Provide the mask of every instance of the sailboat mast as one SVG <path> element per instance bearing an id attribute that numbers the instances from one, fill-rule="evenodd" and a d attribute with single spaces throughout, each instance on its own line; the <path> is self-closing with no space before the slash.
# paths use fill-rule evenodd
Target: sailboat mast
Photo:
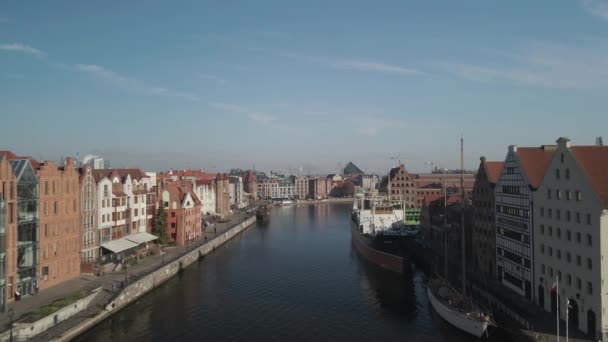
<path id="1" fill-rule="evenodd" d="M 465 201 L 464 178 L 464 171 L 463 148 L 463 138 L 461 134 L 461 144 L 460 148 L 461 156 L 461 175 L 460 179 L 461 195 L 461 236 L 462 270 L 462 293 L 463 297 L 466 297 L 466 256 L 465 249 L 466 245 L 465 240 Z"/>

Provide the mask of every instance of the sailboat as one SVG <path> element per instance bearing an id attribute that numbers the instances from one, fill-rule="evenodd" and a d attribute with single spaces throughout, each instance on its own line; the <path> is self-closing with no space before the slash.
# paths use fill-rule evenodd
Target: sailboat
<path id="1" fill-rule="evenodd" d="M 439 278 L 430 280 L 427 285 L 427 292 L 430 302 L 434 309 L 443 319 L 457 328 L 470 334 L 480 338 L 487 334 L 487 330 L 489 326 L 494 325 L 491 316 L 487 314 L 476 305 L 466 295 L 466 269 L 465 251 L 464 208 L 464 177 L 463 154 L 463 139 L 461 138 L 461 198 L 462 202 L 461 225 L 462 278 L 462 293 L 451 287 L 446 280 Z M 446 272 L 447 270 L 447 243 L 445 244 L 446 262 Z M 447 206 L 446 200 L 443 206 Z"/>

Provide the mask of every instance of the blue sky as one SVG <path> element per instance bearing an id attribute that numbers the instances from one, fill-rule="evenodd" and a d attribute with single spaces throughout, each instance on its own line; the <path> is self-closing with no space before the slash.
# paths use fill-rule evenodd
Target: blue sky
<path id="1" fill-rule="evenodd" d="M 412 171 L 428 170 L 427 160 L 446 167 L 459 167 L 459 135 L 465 135 L 465 167 L 475 168 L 482 154 L 493 160 L 503 160 L 509 144 L 523 146 L 553 143 L 559 136 L 568 136 L 574 144 L 590 144 L 608 128 L 608 1 L 594 0 L 504 1 L 418 1 L 131 1 L 127 2 L 5 1 L 0 6 L 0 127 L 0 148 L 55 161 L 62 156 L 93 153 L 108 157 L 114 166 L 135 166 L 153 170 L 193 167 L 216 171 L 232 167 L 295 170 L 301 167 L 312 172 L 333 172 L 351 159 L 364 170 L 382 172 L 400 158 Z"/>

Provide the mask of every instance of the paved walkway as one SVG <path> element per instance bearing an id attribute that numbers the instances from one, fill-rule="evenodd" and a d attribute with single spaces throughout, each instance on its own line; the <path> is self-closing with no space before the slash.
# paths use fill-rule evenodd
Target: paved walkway
<path id="1" fill-rule="evenodd" d="M 218 223 L 206 229 L 203 237 L 190 243 L 186 246 L 166 247 L 164 255 L 152 255 L 140 260 L 136 264 L 118 272 L 107 273 L 100 276 L 88 275 L 83 275 L 53 287 L 41 291 L 36 295 L 24 297 L 19 301 L 15 301 L 9 304 L 6 312 L 0 313 L 0 332 L 9 329 L 11 319 L 9 312 L 13 312 L 13 322 L 28 316 L 34 309 L 50 304 L 54 301 L 81 291 L 90 291 L 100 286 L 109 292 L 114 292 L 113 284 L 123 285 L 125 280 L 133 281 L 157 269 L 164 264 L 176 259 L 218 235 L 222 234 L 248 217 L 245 212 L 235 212 L 226 222 Z"/>

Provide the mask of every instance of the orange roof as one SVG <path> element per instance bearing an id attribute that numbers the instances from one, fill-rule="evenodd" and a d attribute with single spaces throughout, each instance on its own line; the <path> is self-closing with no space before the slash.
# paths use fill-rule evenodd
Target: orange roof
<path id="1" fill-rule="evenodd" d="M 605 208 L 608 208 L 608 146 L 572 146 L 571 149 L 579 164 L 588 178 L 603 203 Z"/>
<path id="2" fill-rule="evenodd" d="M 532 188 L 537 189 L 541 182 L 548 167 L 554 155 L 556 146 L 552 145 L 553 146 L 531 147 L 518 147 L 516 151 L 520 161 L 520 163 L 528 179 L 529 184 Z"/>
<path id="3" fill-rule="evenodd" d="M 488 180 L 491 184 L 495 184 L 497 183 L 503 168 L 504 164 L 504 162 L 491 162 L 485 161 L 484 164 L 486 171 L 486 173 Z"/>

